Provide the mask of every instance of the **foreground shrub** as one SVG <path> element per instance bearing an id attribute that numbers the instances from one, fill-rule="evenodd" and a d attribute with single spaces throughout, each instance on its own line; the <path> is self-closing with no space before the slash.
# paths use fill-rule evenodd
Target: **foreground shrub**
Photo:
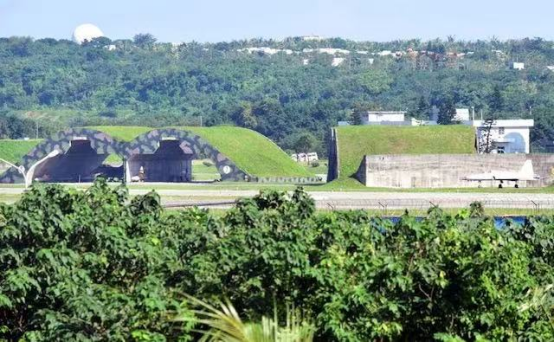
<path id="1" fill-rule="evenodd" d="M 160 207 L 159 196 L 153 193 L 137 198 L 126 206 L 127 190 L 121 187 L 110 189 L 104 181 L 100 181 L 84 192 L 68 189 L 57 185 L 39 186 L 26 193 L 14 206 L 0 205 L 0 335 L 9 340 L 47 341 L 66 340 L 71 341 L 128 340 L 132 330 L 143 329 L 153 336 L 173 336 L 173 326 L 164 319 L 168 310 L 182 312 L 180 300 L 172 295 L 165 282 L 175 272 L 178 262 L 176 253 L 159 242 L 160 227 L 156 222 L 159 218 Z"/>
<path id="2" fill-rule="evenodd" d="M 529 246 L 506 233 L 496 229 L 492 219 L 473 220 L 432 212 L 428 217 L 420 221 L 406 215 L 396 225 L 377 219 L 353 224 L 350 216 L 337 219 L 347 221 L 342 224 L 324 224 L 320 239 L 323 246 L 321 260 L 314 268 L 320 282 L 317 293 L 320 323 L 329 338 L 333 337 L 348 341 L 365 341 L 383 338 L 403 340 L 430 340 L 438 333 L 445 333 L 471 340 L 482 338 L 505 340 L 518 337 L 534 324 L 527 313 L 519 309 L 526 300 L 526 291 L 537 285 L 535 278 L 529 275 L 530 264 Z"/>
<path id="3" fill-rule="evenodd" d="M 317 341 L 408 341 L 514 340 L 545 341 L 554 340 L 554 299 L 552 295 L 554 280 L 554 217 L 530 218 L 522 227 L 511 224 L 500 230 L 476 207 L 451 216 L 434 207 L 422 220 L 406 214 L 395 223 L 360 211 L 316 213 L 314 201 L 300 188 L 290 195 L 266 190 L 253 198 L 238 201 L 235 207 L 222 215 L 215 216 L 205 210 L 194 209 L 166 213 L 161 206 L 159 196 L 154 193 L 129 199 L 125 188 L 109 188 L 105 182 L 100 181 L 84 192 L 53 185 L 36 186 L 13 205 L 0 205 L 0 340 L 49 341 L 179 341 L 198 340 L 201 336 L 193 331 L 210 328 L 200 325 L 192 330 L 193 314 L 181 293 L 186 293 L 213 305 L 224 299 L 230 300 L 245 321 L 256 321 L 282 313 L 275 321 L 285 321 L 287 307 L 296 307 L 315 324 Z M 173 322 L 174 317 L 185 317 L 186 324 L 178 325 Z"/>

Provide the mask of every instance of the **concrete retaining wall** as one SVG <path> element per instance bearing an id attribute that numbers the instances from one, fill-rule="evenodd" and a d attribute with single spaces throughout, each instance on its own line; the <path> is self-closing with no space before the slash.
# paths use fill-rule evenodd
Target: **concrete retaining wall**
<path id="1" fill-rule="evenodd" d="M 488 155 L 373 155 L 364 157 L 357 174 L 357 179 L 368 187 L 428 188 L 471 187 L 477 187 L 480 183 L 463 180 L 463 178 L 473 174 L 494 171 L 503 171 L 518 172 L 527 160 L 532 160 L 535 174 L 541 177 L 537 181 L 520 181 L 518 186 L 523 187 L 527 186 L 538 187 L 547 186 L 554 183 L 554 155 L 512 154 L 490 154 Z M 498 182 L 483 181 L 481 186 L 498 186 Z M 505 186 L 514 186 L 513 182 L 505 182 Z"/>
<path id="2" fill-rule="evenodd" d="M 336 129 L 331 129 L 331 134 L 329 143 L 328 160 L 328 170 L 327 177 L 326 181 L 329 182 L 338 178 L 339 176 L 340 165 L 339 164 L 338 139 Z"/>

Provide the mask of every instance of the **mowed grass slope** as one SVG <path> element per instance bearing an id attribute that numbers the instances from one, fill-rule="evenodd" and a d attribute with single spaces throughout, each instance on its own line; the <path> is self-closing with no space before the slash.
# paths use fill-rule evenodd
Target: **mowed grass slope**
<path id="1" fill-rule="evenodd" d="M 42 141 L 40 139 L 24 140 L 15 140 L 5 139 L 0 141 L 0 158 L 12 163 L 18 163 L 21 159 L 24 156 L 28 153 L 37 145 Z"/>
<path id="2" fill-rule="evenodd" d="M 131 141 L 140 135 L 148 132 L 155 129 L 150 127 L 136 126 L 88 126 L 84 128 L 100 131 L 106 133 L 116 140 L 127 142 Z"/>
<path id="3" fill-rule="evenodd" d="M 263 177 L 279 176 L 284 177 L 308 177 L 314 175 L 309 172 L 301 165 L 295 162 L 280 148 L 276 144 L 266 137 L 254 131 L 244 128 L 228 126 L 217 126 L 215 127 L 182 127 L 182 129 L 189 130 L 197 134 L 224 154 L 237 164 L 237 166 L 246 172 L 253 175 Z"/>
<path id="4" fill-rule="evenodd" d="M 340 179 L 348 178 L 357 172 L 364 155 L 399 154 L 473 154 L 475 150 L 474 145 L 475 133 L 472 127 L 460 125 L 446 125 L 444 126 L 422 126 L 418 127 L 404 126 L 350 126 L 337 128 L 337 134 L 339 145 Z"/>

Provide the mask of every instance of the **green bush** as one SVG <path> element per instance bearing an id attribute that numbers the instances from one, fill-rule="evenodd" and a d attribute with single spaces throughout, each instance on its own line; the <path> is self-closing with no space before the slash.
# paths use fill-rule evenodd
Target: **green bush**
<path id="1" fill-rule="evenodd" d="M 145 330 L 151 334 L 170 337 L 179 334 L 165 318 L 169 310 L 185 313 L 181 305 L 181 299 L 174 295 L 166 283 L 179 268 L 175 251 L 161 243 L 161 225 L 155 223 L 160 217 L 161 210 L 159 196 L 153 193 L 135 198 L 127 205 L 128 194 L 125 188 L 110 189 L 105 181 L 99 181 L 84 193 L 56 185 L 38 186 L 27 192 L 19 202 L 12 206 L 2 205 L 0 211 L 0 340 L 51 341 L 65 340 L 72 341 L 129 340 L 132 330 Z"/>
<path id="2" fill-rule="evenodd" d="M 434 207 L 422 221 L 406 214 L 396 224 L 361 211 L 316 213 L 314 202 L 301 188 L 290 194 L 265 190 L 253 198 L 239 200 L 234 208 L 222 215 L 214 215 L 203 209 L 165 212 L 155 192 L 129 199 L 125 187 L 111 188 L 101 180 L 85 192 L 54 185 L 36 185 L 15 205 L 0 205 L 0 340 L 51 341 L 59 340 L 102 341 L 182 341 L 198 339 L 190 319 L 184 327 L 176 325 L 172 317 L 192 317 L 193 312 L 187 309 L 185 293 L 213 304 L 228 298 L 247 321 L 256 321 L 292 307 L 301 311 L 315 325 L 317 341 L 366 341 L 379 340 L 402 341 L 522 340 L 553 341 L 554 217 L 530 218 L 522 227 L 510 224 L 503 230 L 496 230 L 493 219 L 465 210 L 451 216 Z"/>

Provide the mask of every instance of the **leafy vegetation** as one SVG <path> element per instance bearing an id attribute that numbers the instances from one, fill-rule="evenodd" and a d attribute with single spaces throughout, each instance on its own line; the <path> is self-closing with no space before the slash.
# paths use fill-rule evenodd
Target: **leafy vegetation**
<path id="1" fill-rule="evenodd" d="M 364 155 L 387 154 L 471 154 L 475 152 L 474 142 L 475 134 L 472 127 L 459 125 L 449 125 L 445 126 L 422 126 L 418 127 L 400 126 L 354 126 L 337 128 L 338 148 L 340 168 L 340 178 L 346 178 L 357 172 Z"/>
<path id="2" fill-rule="evenodd" d="M 33 149 L 41 140 L 30 139 L 32 140 L 18 140 L 4 139 L 0 139 L 0 158 L 12 163 L 16 163 L 20 162 L 21 158 Z"/>
<path id="3" fill-rule="evenodd" d="M 31 118 L 25 118 L 0 110 L 0 139 L 12 139 L 37 138 L 35 139 L 41 138 L 50 134 L 60 127 L 64 127 L 65 126 L 60 126 L 50 120 L 44 121 L 39 124 L 39 119 L 33 116 L 33 113 L 26 113 Z"/>
<path id="4" fill-rule="evenodd" d="M 538 38 L 504 41 L 411 40 L 388 42 L 356 42 L 338 38 L 313 41 L 291 38 L 280 41 L 257 39 L 252 40 L 201 44 L 193 42 L 178 46 L 157 42 L 153 36 L 147 39 L 139 35 L 135 41 L 102 38 L 81 46 L 66 40 L 43 39 L 37 40 L 22 37 L 0 38 L 0 100 L 3 116 L 14 114 L 33 119 L 41 128 L 51 121 L 73 126 L 107 125 L 176 126 L 232 124 L 253 129 L 270 138 L 285 149 L 294 150 L 295 137 L 309 130 L 320 144 L 316 151 L 323 152 L 328 130 L 340 120 L 350 120 L 352 110 L 360 106 L 388 110 L 408 110 L 412 116 L 424 118 L 433 104 L 439 108 L 474 107 L 477 115 L 501 118 L 513 117 L 534 118 L 537 124 L 532 134 L 535 145 L 554 140 L 552 109 L 554 101 L 554 73 L 546 67 L 554 65 L 553 42 Z M 332 67 L 332 54 L 317 52 L 319 48 L 345 49 L 351 52 L 347 55 L 335 54 L 346 59 L 340 66 Z M 261 52 L 250 53 L 242 49 L 250 47 L 266 47 L 278 49 L 289 49 L 298 53 L 281 52 L 272 55 Z M 513 70 L 512 61 L 525 62 L 525 70 Z M 11 138 L 19 138 L 7 130 L 0 133 Z M 115 45 L 115 50 L 106 49 L 106 45 Z"/>
<path id="5" fill-rule="evenodd" d="M 262 317 L 261 322 L 251 323 L 247 323 L 243 322 L 233 305 L 229 302 L 220 304 L 220 309 L 209 304 L 189 296 L 190 301 L 201 308 L 193 311 L 196 317 L 185 316 L 184 318 L 176 317 L 175 321 L 183 321 L 203 324 L 209 327 L 209 330 L 203 331 L 203 336 L 201 341 L 212 342 L 313 342 L 314 326 L 302 321 L 300 316 L 296 312 L 288 311 L 286 315 L 286 321 L 284 325 L 280 325 L 276 313 L 273 318 Z"/>
<path id="6" fill-rule="evenodd" d="M 274 321 L 284 321 L 287 306 L 301 310 L 315 326 L 315 340 L 332 341 L 410 340 L 415 341 L 509 340 L 548 341 L 554 339 L 554 295 L 552 291 L 554 268 L 554 217 L 529 218 L 523 226 L 508 224 L 504 229 L 496 230 L 493 219 L 483 216 L 480 206 L 450 214 L 433 207 L 422 220 L 406 214 L 396 223 L 360 211 L 316 213 L 313 200 L 299 188 L 291 194 L 266 191 L 253 198 L 239 200 L 234 209 L 220 215 L 197 209 L 166 213 L 161 207 L 159 196 L 152 193 L 129 200 L 125 187 L 110 188 L 101 180 L 84 192 L 55 185 L 35 186 L 13 205 L 0 205 L 0 338 L 9 341 L 52 341 L 56 340 L 105 341 L 183 341 L 200 339 L 197 331 L 206 331 L 211 326 L 194 312 L 194 302 L 179 294 L 187 293 L 213 306 L 225 299 L 233 302 L 240 317 L 252 323 L 279 313 Z"/>

